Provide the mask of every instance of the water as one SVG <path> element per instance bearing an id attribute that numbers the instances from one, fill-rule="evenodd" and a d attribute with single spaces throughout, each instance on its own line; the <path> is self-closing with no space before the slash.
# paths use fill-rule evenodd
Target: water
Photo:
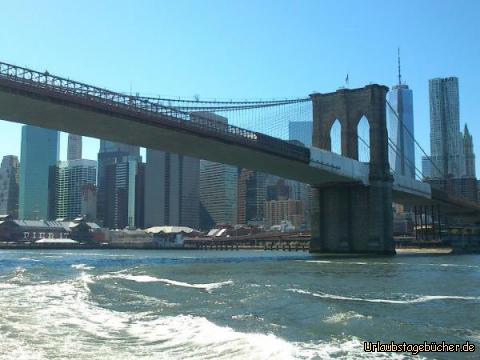
<path id="1" fill-rule="evenodd" d="M 467 341 L 480 345 L 480 256 L 399 256 L 391 258 L 320 258 L 304 253 L 237 251 L 117 251 L 107 250 L 51 251 L 0 251 L 0 359 L 323 359 L 392 358 L 387 354 L 367 354 L 363 352 L 363 341 L 422 343 L 428 341 L 459 343 Z M 465 358 L 478 359 L 478 348 L 475 354 L 423 354 L 418 358 Z M 394 358 L 405 358 L 405 354 L 395 354 Z"/>

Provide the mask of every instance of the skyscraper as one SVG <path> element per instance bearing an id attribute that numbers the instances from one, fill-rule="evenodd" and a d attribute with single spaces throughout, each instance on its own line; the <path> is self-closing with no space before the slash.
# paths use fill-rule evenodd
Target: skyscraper
<path id="1" fill-rule="evenodd" d="M 82 136 L 73 134 L 69 134 L 68 139 L 67 160 L 75 160 L 82 159 Z"/>
<path id="2" fill-rule="evenodd" d="M 466 177 L 471 177 L 476 178 L 475 160 L 475 156 L 473 146 L 473 138 L 468 129 L 467 125 L 465 123 L 464 134 L 464 138 L 463 142 L 464 142 L 465 165 L 465 173 Z"/>
<path id="3" fill-rule="evenodd" d="M 465 175 L 465 162 L 463 140 L 460 130 L 459 107 L 459 97 L 458 78 L 454 77 L 447 78 L 436 78 L 429 81 L 430 109 L 430 135 L 431 157 L 433 163 L 432 174 L 432 178 L 444 178 L 448 176 L 459 178 Z"/>
<path id="4" fill-rule="evenodd" d="M 85 215 L 93 220 L 95 213 L 89 210 L 89 213 L 85 213 L 86 209 L 82 209 L 85 189 L 87 185 L 95 187 L 96 183 L 97 167 L 97 161 L 81 159 L 76 160 L 63 161 L 52 167 L 50 173 L 49 186 L 50 196 L 49 217 L 52 221 L 57 218 L 66 218 L 71 220 L 81 215 Z"/>
<path id="5" fill-rule="evenodd" d="M 395 150 L 389 148 L 389 159 L 390 165 L 396 173 L 411 178 L 415 178 L 415 163 L 414 130 L 413 101 L 413 94 L 407 85 L 402 83 L 400 65 L 400 55 L 398 58 L 398 84 L 392 87 L 388 95 L 388 100 L 391 107 L 388 107 L 388 134 L 390 139 L 392 139 Z"/>
<path id="6" fill-rule="evenodd" d="M 107 179 L 107 167 L 113 165 L 130 161 L 135 161 L 141 164 L 140 147 L 101 140 L 100 145 L 100 151 L 98 155 L 97 202 L 97 218 L 98 222 L 106 227 L 115 228 L 113 214 L 114 209 L 117 204 L 114 203 L 115 197 L 113 193 L 115 186 L 114 176 L 121 173 L 119 166 L 118 172 L 111 168 L 109 172 L 111 178 Z"/>
<path id="7" fill-rule="evenodd" d="M 111 229 L 136 228 L 142 228 L 144 225 L 144 184 L 145 164 L 141 163 L 141 158 L 129 155 L 122 158 L 117 158 L 116 162 L 106 166 L 105 177 L 105 185 L 106 211 L 104 221 L 104 226 Z"/>
<path id="8" fill-rule="evenodd" d="M 238 169 L 234 166 L 202 160 L 200 162 L 200 201 L 204 211 L 204 215 L 210 219 L 212 224 L 236 224 L 237 218 L 237 189 Z M 209 227 L 205 220 L 201 227 Z"/>
<path id="9" fill-rule="evenodd" d="M 247 169 L 241 169 L 238 178 L 238 190 L 237 223 L 242 224 L 263 223 L 264 215 L 264 204 L 266 197 L 266 183 L 265 185 L 266 175 L 258 171 Z"/>
<path id="10" fill-rule="evenodd" d="M 238 168 L 234 166 L 202 160 L 200 162 L 200 222 L 202 228 L 208 228 L 217 224 L 236 224 L 237 218 L 237 190 Z M 199 111 L 190 113 L 190 118 L 192 122 L 207 122 L 218 129 L 223 129 L 227 127 L 228 119 L 211 112 Z"/>
<path id="11" fill-rule="evenodd" d="M 299 141 L 307 147 L 311 147 L 312 145 L 313 122 L 309 121 L 290 121 L 289 124 L 289 140 L 295 140 Z"/>
<path id="12" fill-rule="evenodd" d="M 28 125 L 24 125 L 22 129 L 20 175 L 19 219 L 47 219 L 48 213 L 48 188 L 49 168 L 57 163 L 59 155 L 59 135 L 58 131 L 50 130 Z"/>
<path id="13" fill-rule="evenodd" d="M 422 174 L 424 179 L 431 178 L 432 170 L 432 164 L 430 159 L 426 156 L 422 156 Z"/>
<path id="14" fill-rule="evenodd" d="M 0 168 L 0 214 L 5 215 L 11 215 L 15 220 L 18 216 L 19 186 L 19 176 L 18 172 L 19 168 L 19 164 L 18 157 L 13 155 L 3 156 Z"/>
<path id="15" fill-rule="evenodd" d="M 199 200 L 199 186 L 200 160 L 186 156 L 155 150 L 147 149 L 147 153 L 145 179 L 145 227 L 168 225 L 188 226 L 194 228 L 199 228 L 199 215 L 200 211 Z"/>
<path id="16" fill-rule="evenodd" d="M 299 181 L 287 180 L 288 185 L 291 189 L 291 199 L 302 201 L 307 228 L 310 228 L 310 206 L 311 188 L 309 184 L 298 182 Z M 289 140 L 293 140 L 300 141 L 304 145 L 308 147 L 312 147 L 312 139 L 313 131 L 312 122 L 306 121 L 289 122 Z"/>

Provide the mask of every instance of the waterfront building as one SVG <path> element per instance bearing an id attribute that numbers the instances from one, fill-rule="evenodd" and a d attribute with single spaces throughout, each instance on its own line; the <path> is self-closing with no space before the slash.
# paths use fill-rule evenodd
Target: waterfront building
<path id="1" fill-rule="evenodd" d="M 68 138 L 67 160 L 75 160 L 82 159 L 82 136 L 80 135 L 70 134 L 69 133 Z"/>
<path id="2" fill-rule="evenodd" d="M 55 166 L 51 167 L 49 183 L 49 189 L 50 193 L 49 198 L 49 219 L 53 220 L 59 218 L 63 218 L 71 220 L 81 215 L 87 216 L 90 219 L 94 219 L 96 212 L 92 212 L 92 205 L 84 204 L 85 198 L 86 185 L 95 188 L 96 184 L 97 168 L 97 162 L 92 160 L 78 159 L 74 160 L 61 161 Z M 93 201 L 90 195 L 89 201 Z"/>
<path id="3" fill-rule="evenodd" d="M 264 217 L 264 204 L 266 197 L 266 185 L 265 187 L 266 174 L 256 171 L 248 169 L 240 169 L 238 177 L 238 194 L 237 217 L 237 224 L 247 224 L 262 225 Z"/>
<path id="4" fill-rule="evenodd" d="M 59 135 L 58 131 L 50 130 L 28 125 L 24 125 L 22 131 L 20 169 L 19 217 L 19 219 L 25 220 L 27 219 L 34 220 L 47 219 L 49 198 L 48 187 L 50 167 L 57 163 L 59 156 Z"/>
<path id="5" fill-rule="evenodd" d="M 110 178 L 110 183 L 107 185 L 107 168 L 112 165 L 123 162 L 134 161 L 141 164 L 140 148 L 137 146 L 112 142 L 104 140 L 100 140 L 100 151 L 98 155 L 97 195 L 97 219 L 100 224 L 107 227 L 111 227 L 114 226 L 113 222 L 114 200 L 115 198 L 112 194 L 115 182 Z M 113 170 L 110 170 L 111 175 Z"/>
<path id="6" fill-rule="evenodd" d="M 32 243 L 42 239 L 71 239 L 86 242 L 93 240 L 95 233 L 100 232 L 100 227 L 95 223 L 86 221 L 84 218 L 78 218 L 71 221 L 56 221 L 34 220 L 17 220 L 10 216 L 1 216 L 0 227 L 0 240 L 12 242 L 28 242 Z"/>
<path id="7" fill-rule="evenodd" d="M 465 175 L 465 163 L 463 137 L 460 131 L 459 104 L 459 95 L 458 78 L 454 77 L 447 78 L 437 78 L 429 80 L 430 112 L 430 136 L 431 158 L 435 166 L 432 167 L 432 178 L 445 178 L 451 176 L 455 178 L 460 178 Z"/>
<path id="8" fill-rule="evenodd" d="M 145 227 L 168 225 L 183 226 L 194 228 L 199 228 L 200 200 L 200 160 L 190 157 L 162 151 L 147 149 L 145 181 Z"/>
<path id="9" fill-rule="evenodd" d="M 16 218 L 18 217 L 19 186 L 19 161 L 17 156 L 11 155 L 3 157 L 0 168 L 0 214 L 8 214 Z"/>
<path id="10" fill-rule="evenodd" d="M 474 149 L 473 144 L 473 138 L 468 129 L 467 125 L 465 123 L 464 132 L 464 137 L 463 141 L 464 143 L 465 165 L 465 177 L 471 177 L 476 178 L 475 159 Z"/>

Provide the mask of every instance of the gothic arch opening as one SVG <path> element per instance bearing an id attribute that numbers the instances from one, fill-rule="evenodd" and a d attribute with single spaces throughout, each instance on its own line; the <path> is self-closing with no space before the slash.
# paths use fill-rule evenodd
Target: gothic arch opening
<path id="1" fill-rule="evenodd" d="M 363 162 L 370 162 L 370 125 L 368 119 L 363 115 L 357 125 L 358 153 L 358 161 Z"/>
<path id="2" fill-rule="evenodd" d="M 330 148 L 331 152 L 338 153 L 336 154 L 342 155 L 342 127 L 340 122 L 337 118 L 332 125 L 330 131 Z"/>

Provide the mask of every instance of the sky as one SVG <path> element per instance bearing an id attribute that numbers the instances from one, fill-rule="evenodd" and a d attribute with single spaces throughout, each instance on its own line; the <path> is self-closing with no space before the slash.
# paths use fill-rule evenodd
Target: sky
<path id="1" fill-rule="evenodd" d="M 379 83 L 391 87 L 397 83 L 397 47 L 401 48 L 402 78 L 414 92 L 415 136 L 424 148 L 429 150 L 429 113 L 428 80 L 437 77 L 457 76 L 460 84 L 460 127 L 467 123 L 477 152 L 477 168 L 480 169 L 480 122 L 478 118 L 480 47 L 478 17 L 480 13 L 480 0 L 405 0 L 401 1 L 367 0 L 305 0 L 301 1 L 267 0 L 189 0 L 163 1 L 159 0 L 45 1 L 1 1 L 2 17 L 0 24 L 0 61 L 27 67 L 118 91 L 154 95 L 230 99 L 256 99 L 303 97 L 313 92 L 332 92 L 344 85 L 345 76 L 349 74 L 349 88 L 362 87 L 370 83 Z M 20 153 L 21 125 L 0 120 L 0 156 Z M 87 138 L 84 142 L 84 158 L 96 159 L 99 145 L 97 140 Z M 66 159 L 66 134 L 61 135 L 61 158 Z"/>

